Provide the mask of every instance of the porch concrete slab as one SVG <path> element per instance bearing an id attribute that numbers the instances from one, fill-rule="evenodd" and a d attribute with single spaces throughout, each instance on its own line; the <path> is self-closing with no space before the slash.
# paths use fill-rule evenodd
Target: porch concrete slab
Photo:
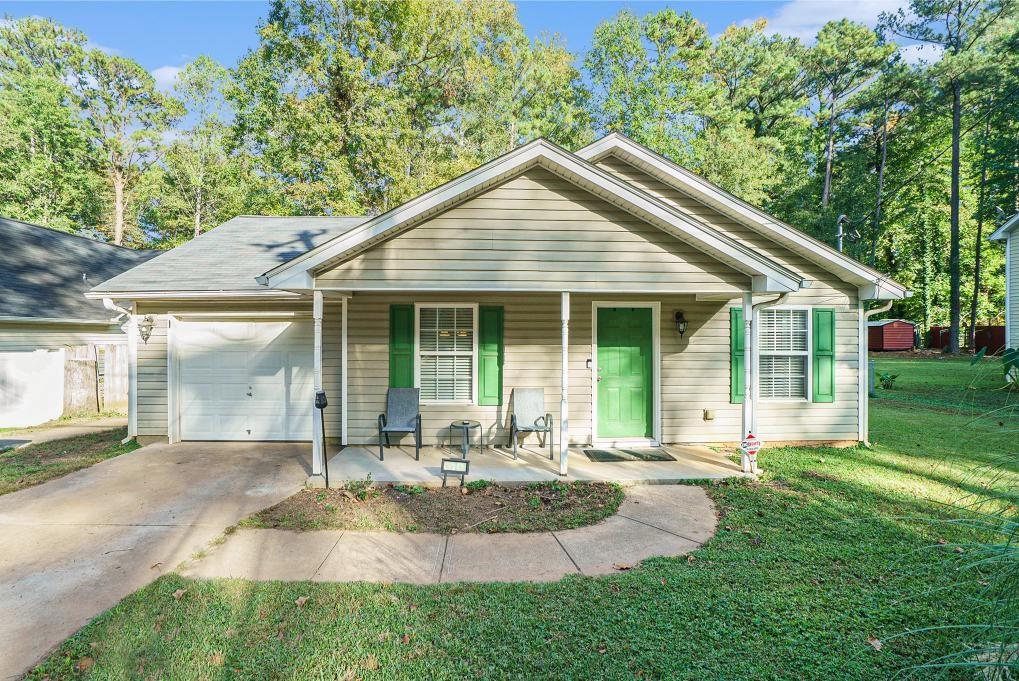
<path id="1" fill-rule="evenodd" d="M 638 562 L 653 556 L 672 556 L 683 555 L 697 548 L 699 543 L 618 515 L 592 526 L 562 531 L 553 533 L 572 560 L 583 574 L 591 576 L 609 574 L 634 566 Z"/>
<path id="2" fill-rule="evenodd" d="M 479 582 L 497 581 L 506 582 L 532 581 L 537 582 L 556 581 L 568 574 L 579 572 L 552 533 L 528 533 L 524 534 L 464 534 L 451 536 L 447 548 L 441 578 L 442 582 L 468 581 Z"/>
<path id="3" fill-rule="evenodd" d="M 325 581 L 346 582 L 350 581 L 403 582 L 422 584 L 438 583 L 448 537 L 441 535 L 380 532 L 346 531 L 314 575 L 313 581 Z"/>
<path id="4" fill-rule="evenodd" d="M 675 457 L 675 461 L 629 462 L 598 463 L 590 461 L 578 447 L 569 450 L 569 474 L 566 480 L 597 481 L 614 481 L 624 484 L 664 484 L 694 479 L 719 479 L 743 475 L 738 465 L 723 453 L 714 451 L 707 447 L 690 445 L 670 445 L 664 448 Z M 414 460 L 414 446 L 401 445 L 387 448 L 384 462 L 379 460 L 377 447 L 348 446 L 329 460 L 330 480 L 362 480 L 370 475 L 375 482 L 441 485 L 441 462 L 443 458 L 460 457 L 459 448 L 429 447 L 422 448 L 420 461 Z M 532 445 L 518 450 L 520 458 L 514 459 L 508 448 L 486 448 L 483 455 L 473 446 L 470 452 L 470 479 L 489 479 L 504 483 L 523 483 L 564 479 L 559 476 L 559 457 L 549 461 L 547 450 Z"/>
<path id="5" fill-rule="evenodd" d="M 295 532 L 283 530 L 241 529 L 231 534 L 223 544 L 213 549 L 207 556 L 186 565 L 180 572 L 188 576 L 203 578 L 219 577 L 261 580 L 300 581 L 311 579 L 343 535 L 342 531 Z"/>
<path id="6" fill-rule="evenodd" d="M 642 485 L 629 488 L 618 512 L 619 516 L 632 519 L 696 542 L 704 542 L 714 534 L 717 522 L 713 504 L 703 488 L 692 485 Z"/>

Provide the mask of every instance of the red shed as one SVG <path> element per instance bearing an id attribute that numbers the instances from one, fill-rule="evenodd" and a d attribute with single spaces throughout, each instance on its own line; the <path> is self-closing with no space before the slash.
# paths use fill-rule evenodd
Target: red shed
<path id="1" fill-rule="evenodd" d="M 915 324 L 907 320 L 897 319 L 887 319 L 868 322 L 868 348 L 872 351 L 893 351 L 912 350 L 915 345 Z"/>

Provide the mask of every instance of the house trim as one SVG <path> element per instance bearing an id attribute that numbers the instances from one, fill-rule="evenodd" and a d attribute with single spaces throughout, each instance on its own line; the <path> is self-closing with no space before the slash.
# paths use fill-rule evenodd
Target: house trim
<path id="1" fill-rule="evenodd" d="M 333 263 L 357 254 L 491 187 L 532 167 L 539 166 L 568 180 L 706 253 L 730 267 L 753 278 L 755 291 L 790 291 L 799 289 L 803 284 L 802 277 L 767 257 L 689 216 L 684 215 L 659 199 L 630 185 L 546 140 L 539 139 L 506 154 L 454 180 L 424 194 L 272 269 L 255 280 L 273 289 L 304 289 L 313 286 L 315 272 Z"/>
<path id="2" fill-rule="evenodd" d="M 660 446 L 662 439 L 661 366 L 661 301 L 620 301 L 612 300 L 600 301 L 596 300 L 591 303 L 591 326 L 592 330 L 591 343 L 591 433 L 592 445 L 616 447 L 627 446 Z M 653 413 L 652 438 L 637 438 L 618 440 L 599 438 L 597 434 L 598 422 L 597 404 L 598 400 L 597 375 L 598 353 L 597 334 L 598 308 L 641 307 L 650 308 L 652 312 L 652 358 L 653 372 L 652 391 Z"/>
<path id="3" fill-rule="evenodd" d="M 846 276 L 858 286 L 871 286 L 870 290 L 861 288 L 861 293 L 877 299 L 897 299 L 908 297 L 909 293 L 903 286 L 877 271 L 863 265 L 757 208 L 730 194 L 721 188 L 619 133 L 612 133 L 576 152 L 578 156 L 594 163 L 611 154 L 664 182 L 690 195 L 695 199 L 780 242 L 813 253 L 817 262 L 827 270 Z"/>

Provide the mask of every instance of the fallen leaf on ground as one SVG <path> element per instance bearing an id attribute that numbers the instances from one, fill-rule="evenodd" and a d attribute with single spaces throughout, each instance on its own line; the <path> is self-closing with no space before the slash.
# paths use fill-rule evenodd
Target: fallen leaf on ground
<path id="1" fill-rule="evenodd" d="M 622 571 L 626 571 L 631 570 L 633 566 L 631 564 L 619 563 L 615 563 L 612 567 L 616 570 Z"/>
<path id="2" fill-rule="evenodd" d="M 149 567 L 151 568 L 149 569 L 155 569 L 162 565 L 162 562 L 157 562 Z"/>
<path id="3" fill-rule="evenodd" d="M 410 643 L 410 635 L 405 633 L 401 638 L 401 642 L 406 645 Z"/>
<path id="4" fill-rule="evenodd" d="M 939 538 L 937 541 L 937 542 L 939 545 L 943 545 L 947 544 L 947 540 L 943 538 Z"/>
<path id="5" fill-rule="evenodd" d="M 872 636 L 867 639 L 869 644 L 877 651 L 881 650 L 884 644 L 878 639 Z"/>
<path id="6" fill-rule="evenodd" d="M 295 600 L 295 604 L 299 607 L 303 607 L 304 604 L 308 601 L 308 597 L 306 596 L 301 596 Z"/>
<path id="7" fill-rule="evenodd" d="M 689 563 L 693 563 L 696 559 L 693 555 L 688 555 L 687 558 L 687 562 Z"/>
<path id="8" fill-rule="evenodd" d="M 75 666 L 79 672 L 84 672 L 89 670 L 93 666 L 95 662 L 93 658 L 89 657 L 82 657 Z"/>
<path id="9" fill-rule="evenodd" d="M 174 599 L 178 601 L 182 598 L 182 596 L 186 593 L 187 589 L 177 589 L 172 594 Z"/>
<path id="10" fill-rule="evenodd" d="M 959 554 L 964 553 L 964 549 L 961 547 L 955 547 L 954 551 Z"/>

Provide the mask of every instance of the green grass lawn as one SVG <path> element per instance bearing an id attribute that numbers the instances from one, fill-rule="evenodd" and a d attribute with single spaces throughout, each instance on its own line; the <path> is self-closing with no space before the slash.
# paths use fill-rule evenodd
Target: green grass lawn
<path id="1" fill-rule="evenodd" d="M 905 364 L 895 398 L 876 399 L 872 411 L 873 448 L 791 448 L 764 451 L 759 460 L 765 472 L 760 482 L 735 481 L 706 487 L 722 513 L 717 536 L 690 557 L 652 559 L 632 571 L 604 578 L 571 577 L 557 583 L 434 586 L 197 581 L 170 574 L 134 594 L 63 644 L 31 677 L 149 678 L 495 678 L 885 679 L 960 647 L 962 634 L 950 631 L 905 632 L 930 626 L 974 622 L 982 615 L 970 600 L 978 587 L 957 570 L 975 533 L 947 521 L 961 516 L 953 504 L 986 500 L 991 493 L 1019 489 L 1019 471 L 1014 458 L 1002 475 L 986 469 L 989 462 L 1015 452 L 1008 426 L 947 409 L 941 401 L 971 376 L 965 363 L 937 363 L 938 390 L 930 389 L 931 402 L 897 397 L 925 391 L 926 359 Z M 926 669 L 915 677 L 932 678 Z"/>
<path id="2" fill-rule="evenodd" d="M 121 444 L 127 433 L 126 427 L 35 444 L 0 452 L 0 495 L 36 485 L 138 448 L 135 442 Z"/>

